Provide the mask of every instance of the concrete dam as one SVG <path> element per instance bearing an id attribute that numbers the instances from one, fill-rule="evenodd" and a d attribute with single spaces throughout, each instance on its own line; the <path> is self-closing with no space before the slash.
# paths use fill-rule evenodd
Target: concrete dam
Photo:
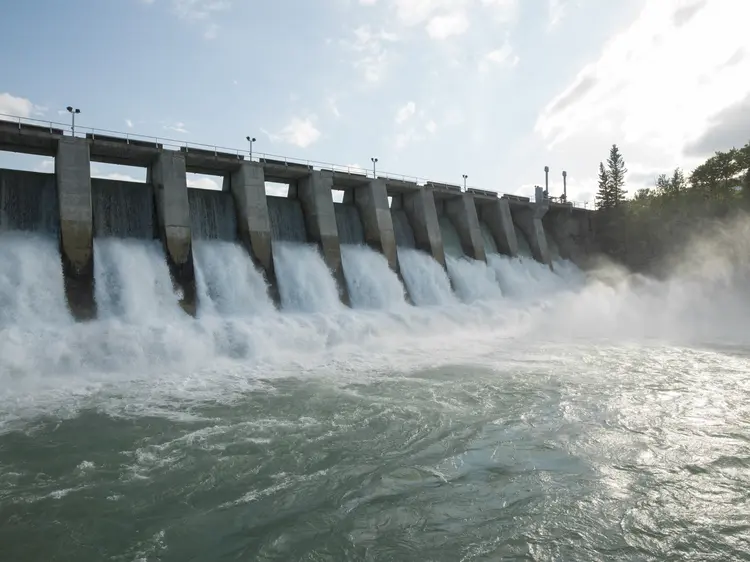
<path id="1" fill-rule="evenodd" d="M 8 278 L 25 275 L 15 249 L 34 240 L 37 264 L 33 274 L 48 277 L 62 276 L 62 299 L 75 318 L 82 320 L 111 315 L 137 314 L 139 306 L 160 309 L 175 299 L 190 316 L 209 309 L 228 315 L 280 307 L 285 310 L 313 312 L 346 305 L 356 308 L 384 308 L 406 300 L 418 306 L 490 298 L 505 292 L 502 277 L 509 259 L 518 259 L 531 268 L 554 268 L 558 259 L 581 264 L 591 251 L 591 211 L 551 201 L 538 192 L 534 199 L 434 182 L 424 184 L 368 174 L 346 172 L 268 158 L 257 158 L 184 146 L 175 151 L 157 143 L 92 133 L 75 137 L 62 130 L 0 120 L 0 150 L 54 157 L 54 174 L 0 169 L 0 258 L 5 257 Z M 91 162 L 136 166 L 147 170 L 146 183 L 91 178 Z M 196 189 L 187 186 L 187 173 L 209 174 L 223 177 L 223 190 Z M 151 300 L 136 306 L 128 302 L 129 288 L 136 285 L 149 288 Z M 266 181 L 289 185 L 286 198 L 267 194 Z M 18 284 L 17 298 L 32 306 L 35 296 L 23 292 Z"/>

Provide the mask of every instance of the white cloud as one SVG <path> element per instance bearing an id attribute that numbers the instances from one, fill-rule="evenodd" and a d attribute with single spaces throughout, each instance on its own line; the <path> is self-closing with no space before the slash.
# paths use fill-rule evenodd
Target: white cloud
<path id="1" fill-rule="evenodd" d="M 431 38 L 440 40 L 465 33 L 469 27 L 469 21 L 465 12 L 461 11 L 456 11 L 451 13 L 434 17 L 427 23 L 427 33 Z"/>
<path id="2" fill-rule="evenodd" d="M 397 41 L 395 34 L 381 30 L 375 33 L 369 25 L 363 25 L 353 30 L 354 39 L 342 41 L 342 45 L 355 53 L 354 67 L 360 70 L 367 81 L 372 83 L 379 82 L 386 72 L 389 58 L 389 51 L 385 45 Z"/>
<path id="3" fill-rule="evenodd" d="M 565 15 L 566 9 L 566 0 L 548 0 L 548 19 L 547 24 L 548 30 L 552 30 L 560 24 Z"/>
<path id="4" fill-rule="evenodd" d="M 480 72 L 484 73 L 488 72 L 494 67 L 513 67 L 517 65 L 520 59 L 514 52 L 509 43 L 506 42 L 501 48 L 489 52 L 484 55 L 480 61 L 479 66 Z"/>
<path id="5" fill-rule="evenodd" d="M 402 132 L 401 132 L 396 135 L 394 143 L 396 148 L 400 150 L 413 143 L 424 139 L 424 136 L 418 132 L 415 128 L 411 128 L 407 130 Z"/>
<path id="6" fill-rule="evenodd" d="M 216 13 L 228 10 L 231 6 L 230 0 L 172 0 L 173 9 L 180 18 L 188 20 L 204 20 Z"/>
<path id="7" fill-rule="evenodd" d="M 172 125 L 166 125 L 165 124 L 164 129 L 172 131 L 181 134 L 189 134 L 189 131 L 185 129 L 185 124 L 181 122 L 178 122 Z"/>
<path id="8" fill-rule="evenodd" d="M 518 0 L 390 0 L 399 22 L 407 26 L 411 26 L 427 24 L 436 27 L 447 26 L 448 22 L 438 20 L 438 18 L 448 18 L 459 21 L 461 16 L 455 14 L 464 14 L 473 7 L 478 6 L 491 10 L 491 16 L 499 23 L 508 23 L 514 21 L 517 17 L 519 5 Z M 452 22 L 456 26 L 456 21 Z"/>
<path id="9" fill-rule="evenodd" d="M 398 110 L 394 121 L 398 124 L 404 123 L 414 115 L 416 111 L 416 105 L 414 101 L 409 101 L 403 106 Z"/>
<path id="10" fill-rule="evenodd" d="M 595 181 L 595 167 L 599 159 L 605 159 L 610 144 L 619 144 L 630 170 L 667 171 L 678 164 L 690 168 L 703 158 L 686 158 L 686 148 L 695 146 L 709 128 L 717 129 L 717 114 L 732 116 L 750 94 L 750 36 L 745 29 L 750 17 L 750 3 L 721 0 L 699 1 L 661 0 L 647 3 L 635 21 L 606 44 L 597 60 L 581 69 L 573 81 L 547 104 L 539 116 L 535 128 L 536 133 L 555 154 L 565 156 L 567 163 L 591 170 L 591 182 Z M 631 185 L 630 192 L 640 186 Z"/>
<path id="11" fill-rule="evenodd" d="M 433 120 L 429 120 L 425 125 L 425 129 L 426 129 L 428 133 L 433 134 L 437 131 L 437 123 Z"/>
<path id="12" fill-rule="evenodd" d="M 359 2 L 361 5 L 370 6 L 375 5 L 377 2 L 377 0 L 359 0 Z"/>
<path id="13" fill-rule="evenodd" d="M 331 95 L 326 98 L 326 102 L 330 111 L 337 119 L 341 117 L 340 111 L 338 107 L 338 97 L 335 95 Z"/>
<path id="14" fill-rule="evenodd" d="M 321 134 L 314 124 L 315 115 L 303 119 L 298 117 L 292 118 L 290 122 L 282 129 L 277 133 L 273 133 L 269 134 L 269 138 L 275 142 L 279 141 L 294 145 L 301 148 L 305 148 L 313 144 L 320 138 Z"/>
<path id="15" fill-rule="evenodd" d="M 34 104 L 28 99 L 20 97 L 16 97 L 8 93 L 2 93 L 0 96 L 0 113 L 27 118 L 31 116 L 35 108 Z"/>
<path id="16" fill-rule="evenodd" d="M 125 123 L 128 128 L 133 128 L 134 125 L 131 119 L 125 119 Z"/>
<path id="17" fill-rule="evenodd" d="M 194 174 L 188 174 L 186 179 L 187 181 L 187 186 L 191 188 L 213 190 L 221 190 L 222 186 L 213 178 L 205 176 Z"/>

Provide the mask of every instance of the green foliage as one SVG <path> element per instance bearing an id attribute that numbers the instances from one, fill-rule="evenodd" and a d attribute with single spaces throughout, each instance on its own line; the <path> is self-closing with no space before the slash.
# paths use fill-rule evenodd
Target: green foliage
<path id="1" fill-rule="evenodd" d="M 596 197 L 596 206 L 600 209 L 610 209 L 616 207 L 625 201 L 625 196 L 627 192 L 624 188 L 625 182 L 625 176 L 627 172 L 623 158 L 617 146 L 613 144 L 610 150 L 606 168 L 601 161 L 599 165 L 599 178 L 598 189 Z"/>

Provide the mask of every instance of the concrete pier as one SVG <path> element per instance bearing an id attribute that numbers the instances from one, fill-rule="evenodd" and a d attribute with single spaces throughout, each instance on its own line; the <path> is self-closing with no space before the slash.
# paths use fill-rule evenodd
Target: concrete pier
<path id="1" fill-rule="evenodd" d="M 590 218 L 592 214 L 585 210 L 575 208 L 571 205 L 551 204 L 549 210 L 543 219 L 543 223 L 547 232 L 554 237 L 558 244 L 561 257 L 572 261 L 584 268 L 592 251 L 592 243 L 593 229 Z"/>
<path id="2" fill-rule="evenodd" d="M 464 254 L 473 259 L 482 261 L 486 261 L 485 249 L 480 226 L 473 195 L 470 193 L 462 193 L 461 195 L 444 200 L 444 206 L 445 214 L 450 219 L 457 231 L 459 236 Z"/>
<path id="3" fill-rule="evenodd" d="M 271 228 L 266 197 L 264 171 L 260 163 L 246 162 L 224 182 L 224 188 L 229 188 L 234 198 L 239 236 L 243 244 L 256 263 L 262 270 L 269 285 L 272 298 L 278 302 L 278 290 L 273 261 Z"/>
<path id="4" fill-rule="evenodd" d="M 90 319 L 96 317 L 96 305 L 94 295 L 93 213 L 92 206 L 89 145 L 84 139 L 65 137 L 59 139 L 55 161 L 55 170 L 60 218 L 60 245 L 67 301 L 73 315 L 79 319 Z"/>
<path id="5" fill-rule="evenodd" d="M 357 186 L 350 192 L 354 203 L 359 210 L 365 235 L 365 240 L 368 245 L 385 256 L 393 272 L 399 273 L 398 257 L 393 223 L 388 201 L 385 181 L 381 179 L 369 180 L 367 185 Z"/>
<path id="6" fill-rule="evenodd" d="M 403 194 L 402 203 L 403 208 L 409 220 L 414 236 L 417 249 L 427 252 L 440 264 L 445 268 L 445 255 L 436 207 L 432 189 L 427 187 Z"/>
<path id="7" fill-rule="evenodd" d="M 499 252 L 505 255 L 513 257 L 517 256 L 518 252 L 518 243 L 508 200 L 496 199 L 496 200 L 484 202 L 477 202 L 477 206 L 480 220 L 486 224 L 490 231 L 497 246 Z"/>
<path id="8" fill-rule="evenodd" d="M 308 239 L 318 244 L 324 260 L 331 271 L 337 283 L 342 302 L 349 305 L 348 291 L 343 271 L 337 225 L 332 196 L 333 179 L 331 171 L 314 171 L 297 181 L 297 195 L 301 203 L 305 218 Z"/>
<path id="9" fill-rule="evenodd" d="M 529 243 L 534 258 L 541 263 L 551 266 L 551 261 L 542 219 L 548 210 L 549 204 L 540 193 L 542 188 L 537 188 L 536 203 L 526 203 L 519 205 L 511 204 L 511 212 L 514 223 L 519 227 L 526 237 Z"/>
<path id="10" fill-rule="evenodd" d="M 185 155 L 171 151 L 161 151 L 148 170 L 148 180 L 153 186 L 155 195 L 160 237 L 164 245 L 167 260 L 173 280 L 182 291 L 183 297 L 180 304 L 188 314 L 195 315 L 197 306 L 197 300 L 192 248 L 190 209 L 187 188 Z"/>

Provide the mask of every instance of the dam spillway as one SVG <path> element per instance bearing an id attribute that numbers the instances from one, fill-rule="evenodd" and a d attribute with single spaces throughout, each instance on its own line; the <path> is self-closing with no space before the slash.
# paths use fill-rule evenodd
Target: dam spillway
<path id="1" fill-rule="evenodd" d="M 408 300 L 415 305 L 497 298 L 503 293 L 493 265 L 498 256 L 526 256 L 544 264 L 579 253 L 575 241 L 585 233 L 583 213 L 570 207 L 552 209 L 527 199 L 436 183 L 423 184 L 324 169 L 189 148 L 170 150 L 160 145 L 102 136 L 71 137 L 58 130 L 50 130 L 0 121 L 0 143 L 4 149 L 52 156 L 56 159 L 55 174 L 0 170 L 0 235 L 25 232 L 46 238 L 59 247 L 64 291 L 74 317 L 128 316 L 127 311 L 151 306 L 172 308 L 174 298 L 188 314 L 240 311 L 266 311 L 275 304 L 288 310 L 312 312 L 349 305 L 355 308 L 389 308 Z M 145 183 L 90 177 L 93 160 L 144 167 L 148 175 Z M 128 300 L 128 267 L 151 272 L 145 282 L 161 296 L 158 302 L 137 304 Z M 187 172 L 210 173 L 224 177 L 222 191 L 187 187 Z M 266 180 L 289 185 L 285 198 L 266 194 Z M 573 233 L 561 244 L 545 232 L 553 229 L 555 237 Z M 333 190 L 343 191 L 343 202 L 333 203 Z"/>

